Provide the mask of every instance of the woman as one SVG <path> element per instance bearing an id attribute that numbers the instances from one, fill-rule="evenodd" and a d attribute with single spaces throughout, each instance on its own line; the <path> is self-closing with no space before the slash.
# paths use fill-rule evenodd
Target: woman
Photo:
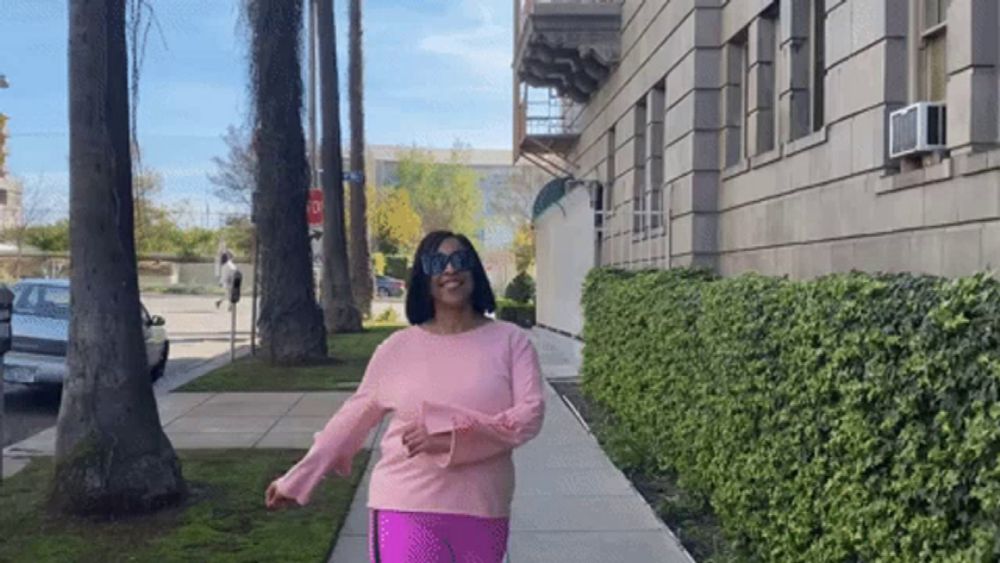
<path id="1" fill-rule="evenodd" d="M 375 351 L 358 390 L 329 421 L 303 459 L 267 489 L 266 502 L 269 509 L 306 504 L 318 483 L 330 472 L 348 478 L 353 458 L 370 432 L 388 412 L 394 414 L 381 442 L 381 458 L 373 470 L 369 491 L 369 549 L 373 563 L 501 562 L 505 554 L 514 484 L 513 449 L 538 435 L 544 418 L 544 401 L 537 354 L 526 333 L 512 324 L 486 318 L 495 308 L 495 299 L 478 255 L 467 237 L 448 232 L 434 232 L 424 239 L 415 256 L 406 307 L 411 326 L 392 335 Z"/>

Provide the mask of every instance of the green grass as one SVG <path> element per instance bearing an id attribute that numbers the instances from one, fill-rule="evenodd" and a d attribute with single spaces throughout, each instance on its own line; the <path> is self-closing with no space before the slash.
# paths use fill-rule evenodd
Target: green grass
<path id="1" fill-rule="evenodd" d="M 267 512 L 263 505 L 264 492 L 268 483 L 297 461 L 304 452 L 289 450 L 219 450 L 180 452 L 183 468 L 191 493 L 184 505 L 154 514 L 115 521 L 99 521 L 47 514 L 44 505 L 53 465 L 49 459 L 38 459 L 21 473 L 3 482 L 0 493 L 0 561 L 23 562 L 213 561 L 226 562 L 273 561 L 313 563 L 324 560 L 346 517 L 354 493 L 371 453 L 365 449 L 356 456 L 350 480 L 331 477 L 317 489 L 309 506 L 281 512 Z"/>
<path id="2" fill-rule="evenodd" d="M 376 347 L 391 334 L 402 327 L 398 325 L 371 324 L 363 333 L 336 335 L 330 338 L 329 347 L 331 359 L 323 364 L 292 368 L 271 366 L 255 358 L 246 358 L 216 370 L 180 388 L 177 392 L 284 392 L 347 391 L 356 389 L 363 376 L 368 362 Z"/>

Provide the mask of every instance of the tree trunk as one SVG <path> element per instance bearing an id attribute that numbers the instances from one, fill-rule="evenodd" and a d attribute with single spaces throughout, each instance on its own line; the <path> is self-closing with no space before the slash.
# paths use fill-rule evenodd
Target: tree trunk
<path id="1" fill-rule="evenodd" d="M 322 113 L 322 177 L 324 204 L 324 215 L 322 296 L 327 329 L 331 332 L 360 332 L 362 328 L 361 314 L 355 306 L 351 288 L 344 220 L 343 166 L 340 125 L 338 78 L 333 0 L 317 0 L 318 34 Z"/>
<path id="2" fill-rule="evenodd" d="M 141 323 L 135 244 L 129 132 L 125 16 L 125 0 L 71 0 L 69 24 L 70 171 L 71 309 L 67 378 L 57 424 L 56 467 L 50 505 L 56 510 L 76 514 L 116 515 L 150 511 L 179 502 L 187 493 L 179 461 L 161 425 L 152 388 Z"/>
<path id="3" fill-rule="evenodd" d="M 373 292 L 373 283 L 367 226 L 366 178 L 362 177 L 361 181 L 352 181 L 350 202 L 351 222 L 350 253 L 351 281 L 356 303 L 359 308 L 370 315 Z M 365 173 L 365 134 L 363 72 L 362 9 L 361 0 L 350 0 L 350 30 L 349 45 L 350 51 L 349 80 L 351 141 L 351 167 L 353 171 Z"/>
<path id="4" fill-rule="evenodd" d="M 316 302 L 306 211 L 309 174 L 301 114 L 303 91 L 300 58 L 303 0 L 250 0 L 248 17 L 252 30 L 252 87 L 255 98 L 255 112 L 258 126 L 257 141 L 258 230 L 260 249 L 261 296 L 259 325 L 262 357 L 274 364 L 295 365 L 327 358 L 326 333 L 324 329 L 322 312 Z"/>

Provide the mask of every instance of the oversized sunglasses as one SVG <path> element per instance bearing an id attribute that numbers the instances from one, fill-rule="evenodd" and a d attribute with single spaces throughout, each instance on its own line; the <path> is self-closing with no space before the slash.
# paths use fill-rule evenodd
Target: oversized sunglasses
<path id="1" fill-rule="evenodd" d="M 475 263 L 475 256 L 471 251 L 463 249 L 454 252 L 450 254 L 451 255 L 438 252 L 424 255 L 421 259 L 423 271 L 426 275 L 433 276 L 438 276 L 444 273 L 450 263 L 455 272 L 467 271 L 472 269 Z"/>

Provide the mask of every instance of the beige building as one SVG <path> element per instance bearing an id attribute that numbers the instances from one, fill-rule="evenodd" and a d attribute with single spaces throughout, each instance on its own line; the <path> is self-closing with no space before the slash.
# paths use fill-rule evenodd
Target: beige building
<path id="1" fill-rule="evenodd" d="M 536 219 L 539 260 L 539 323 L 576 336 L 583 325 L 578 306 L 582 277 L 595 264 L 632 268 L 705 265 L 727 276 L 747 271 L 804 278 L 845 270 L 928 272 L 956 277 L 1000 265 L 1000 72 L 1000 3 L 992 0 L 514 0 L 519 25 L 515 41 L 515 149 L 527 159 L 555 163 L 573 172 L 564 196 Z"/>
<path id="2" fill-rule="evenodd" d="M 0 237 L 6 238 L 6 234 L 12 229 L 18 228 L 23 222 L 22 197 L 23 188 L 20 182 L 10 175 L 6 167 L 7 145 L 8 134 L 7 129 L 7 116 L 0 112 L 0 156 L 4 157 L 0 159 Z M 0 74 L 0 88 L 5 87 L 6 83 L 4 77 Z"/>

